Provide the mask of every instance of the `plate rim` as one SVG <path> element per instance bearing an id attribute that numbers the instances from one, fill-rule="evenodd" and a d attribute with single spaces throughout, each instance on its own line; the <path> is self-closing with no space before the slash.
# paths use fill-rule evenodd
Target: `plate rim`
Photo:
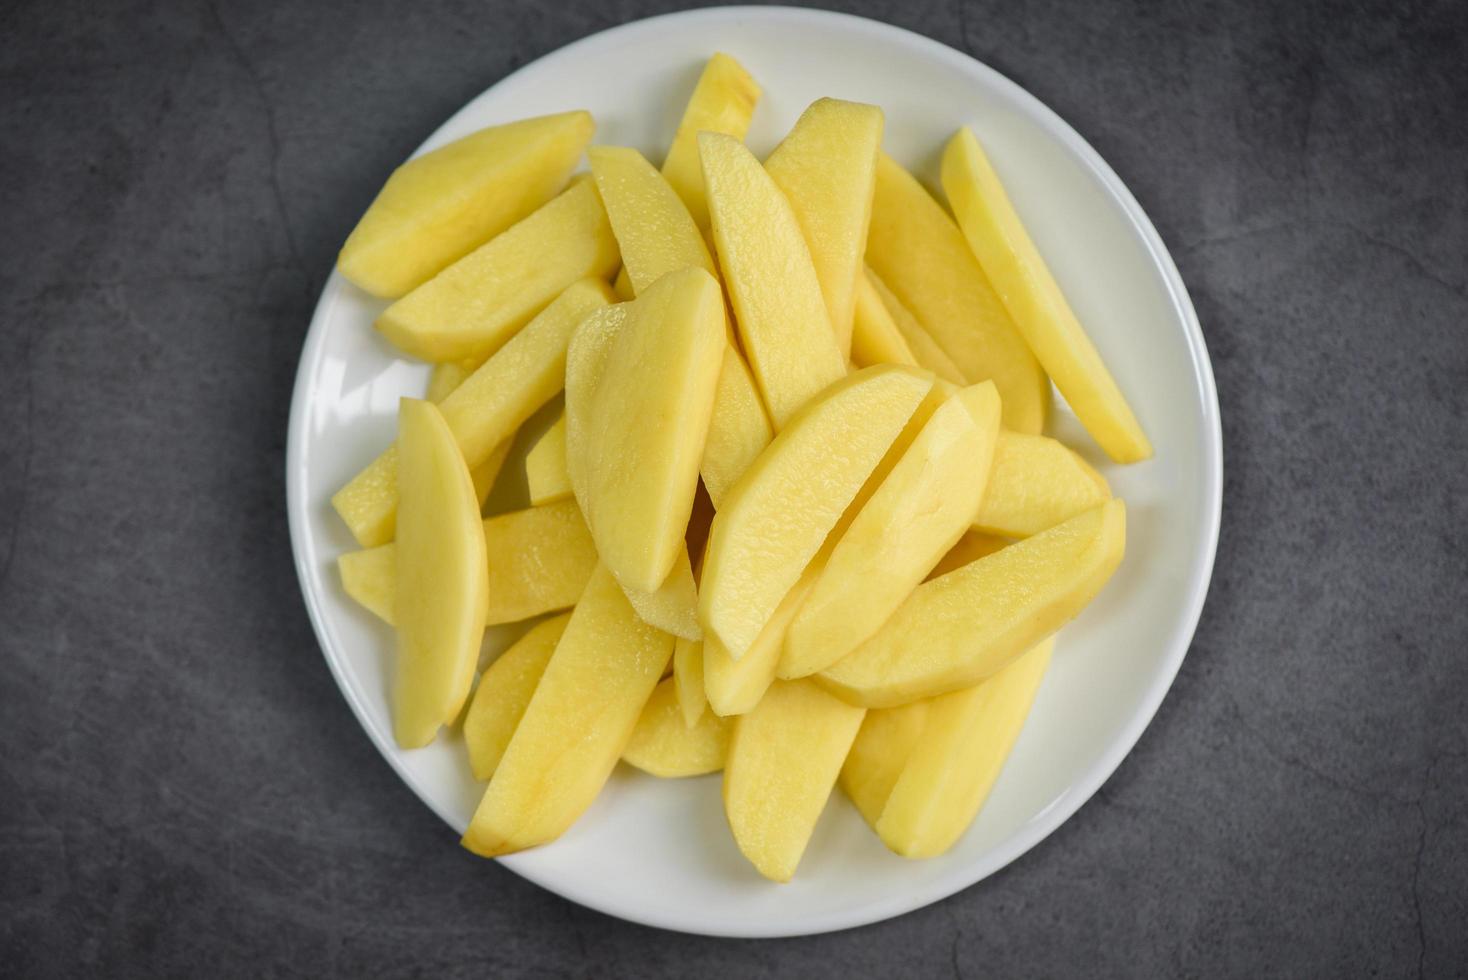
<path id="1" fill-rule="evenodd" d="M 1187 603 L 1178 625 L 1166 639 L 1164 667 L 1155 673 L 1127 724 L 1110 740 L 1109 749 L 1076 780 L 1064 800 L 1032 818 L 1006 841 L 975 862 L 958 867 L 922 886 L 857 907 L 823 912 L 789 927 L 712 926 L 702 922 L 617 907 L 592 893 L 506 859 L 496 859 L 501 866 L 559 897 L 622 920 L 684 933 L 732 938 L 776 938 L 829 933 L 885 921 L 941 901 L 980 882 L 1026 854 L 1074 816 L 1110 778 L 1130 754 L 1155 717 L 1191 647 L 1211 583 L 1221 526 L 1223 483 L 1223 443 L 1220 406 L 1210 356 L 1193 303 L 1169 250 L 1138 201 L 1100 153 L 1056 112 L 1022 86 L 975 57 L 916 31 L 859 15 L 815 8 L 734 5 L 675 11 L 630 21 L 593 33 L 543 53 L 494 82 L 454 111 L 415 148 L 409 159 L 422 153 L 480 100 L 552 55 L 565 55 L 585 46 L 614 43 L 623 35 L 683 22 L 757 17 L 786 22 L 834 23 L 878 38 L 895 39 L 956 70 L 1000 88 L 1031 112 L 1036 123 L 1066 146 L 1088 168 L 1136 232 L 1165 284 L 1167 296 L 1182 325 L 1207 438 L 1201 484 L 1206 527 L 1202 547 L 1190 565 Z M 311 591 L 309 512 L 301 459 L 311 375 L 325 341 L 325 322 L 344 282 L 333 265 L 313 310 L 292 386 L 285 455 L 287 516 L 293 563 L 317 644 L 339 689 L 363 731 L 400 780 L 445 823 L 461 833 L 458 820 L 420 792 L 390 744 L 370 725 L 366 708 L 329 641 L 321 599 Z"/>

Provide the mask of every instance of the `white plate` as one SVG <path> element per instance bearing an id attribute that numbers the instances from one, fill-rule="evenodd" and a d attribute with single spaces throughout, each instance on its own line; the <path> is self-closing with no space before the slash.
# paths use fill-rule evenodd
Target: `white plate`
<path id="1" fill-rule="evenodd" d="M 781 8 L 721 8 L 656 17 L 591 36 L 540 59 L 498 83 L 451 118 L 419 150 L 435 147 L 486 125 L 572 108 L 590 108 L 598 123 L 597 142 L 633 145 L 659 160 L 705 58 L 720 49 L 742 61 L 766 90 L 748 140 L 757 153 L 767 152 L 811 100 L 828 95 L 880 104 L 887 112 L 886 149 L 935 185 L 936 156 L 957 125 L 970 125 L 985 143 L 1018 208 L 1154 442 L 1155 460 L 1127 468 L 1105 465 L 1074 419 L 1059 412 L 1055 430 L 1097 463 L 1128 505 L 1128 554 L 1096 603 L 1061 634 L 1056 659 L 1017 747 L 982 814 L 951 853 L 918 863 L 889 854 L 838 792 L 824 815 L 793 883 L 779 887 L 760 879 L 736 851 L 722 814 L 718 776 L 664 782 L 620 768 L 592 809 L 559 842 L 502 860 L 513 871 L 571 900 L 619 917 L 666 928 L 717 935 L 776 936 L 823 932 L 878 921 L 934 902 L 978 881 L 1023 854 L 1073 814 L 1116 768 L 1151 719 L 1188 649 L 1211 575 L 1220 514 L 1221 436 L 1212 372 L 1193 309 L 1173 263 L 1148 219 L 1115 174 L 1073 130 L 1034 98 L 984 65 L 931 40 L 877 22 L 827 12 Z M 290 417 L 287 476 L 291 536 L 305 600 L 329 665 L 364 729 L 397 772 L 444 821 L 461 833 L 480 794 L 456 740 L 405 753 L 392 741 L 386 681 L 392 650 L 391 632 L 344 596 L 333 562 L 353 541 L 329 508 L 329 496 L 392 439 L 398 396 L 422 393 L 427 369 L 398 357 L 370 328 L 379 305 L 333 273 L 324 289 L 304 346 Z"/>

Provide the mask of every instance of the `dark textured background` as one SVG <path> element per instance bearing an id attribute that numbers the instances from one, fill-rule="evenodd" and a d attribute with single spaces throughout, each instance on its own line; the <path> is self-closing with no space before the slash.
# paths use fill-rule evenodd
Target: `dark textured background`
<path id="1" fill-rule="evenodd" d="M 313 300 L 345 235 L 387 172 L 450 112 L 513 68 L 584 34 L 662 9 L 657 3 L 544 4 L 515 0 L 300 5 L 64 2 L 0 6 L 0 770 L 0 975 L 594 976 L 1461 975 L 1468 967 L 1468 610 L 1468 3 L 861 3 L 852 8 L 966 49 L 1032 90 L 1093 142 L 1135 192 L 1174 252 L 1204 326 L 1222 397 L 1227 469 L 1223 533 L 1211 597 L 1181 676 L 1142 742 L 1094 801 L 1041 846 L 992 879 L 933 907 L 860 931 L 789 941 L 723 942 L 638 928 L 573 906 L 467 854 L 378 758 L 332 682 L 309 627 L 290 562 L 281 471 L 289 391 Z"/>

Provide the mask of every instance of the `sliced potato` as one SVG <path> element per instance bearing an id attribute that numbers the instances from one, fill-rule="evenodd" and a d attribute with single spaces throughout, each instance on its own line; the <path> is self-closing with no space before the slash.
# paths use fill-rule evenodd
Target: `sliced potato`
<path id="1" fill-rule="evenodd" d="M 751 713 L 740 716 L 734 725 L 724 772 L 724 808 L 738 848 L 765 878 L 785 883 L 793 876 L 866 712 L 828 694 L 811 681 L 776 681 Z"/>
<path id="2" fill-rule="evenodd" d="M 624 591 L 639 616 L 646 622 L 678 637 L 696 641 L 702 638 L 702 630 L 697 617 L 697 592 L 686 547 L 679 553 L 672 570 L 659 588 L 650 592 L 624 586 Z"/>
<path id="3" fill-rule="evenodd" d="M 488 561 L 489 596 L 485 621 L 490 625 L 517 621 L 574 606 L 597 561 L 595 547 L 574 500 L 564 500 L 488 518 L 481 523 Z M 393 613 L 398 580 L 396 546 L 392 543 L 375 548 L 346 553 L 337 560 L 347 594 L 390 624 L 396 622 Z"/>
<path id="4" fill-rule="evenodd" d="M 394 734 L 401 748 L 416 748 L 430 743 L 441 726 L 455 720 L 469 693 L 485 624 L 488 590 L 485 542 L 470 474 L 450 429 L 436 406 L 424 400 L 404 399 L 400 402 L 398 442 L 404 469 L 400 484 L 402 503 L 395 572 L 404 586 L 397 590 L 393 607 L 398 634 L 394 692 Z"/>
<path id="5" fill-rule="evenodd" d="M 663 276 L 629 305 L 625 327 L 609 334 L 593 323 L 586 343 L 596 345 L 597 372 L 567 370 L 567 463 L 573 489 L 603 560 L 625 587 L 648 593 L 658 591 L 685 547 L 683 536 L 692 508 L 725 343 L 723 298 L 715 278 L 702 268 L 687 267 Z M 572 340 L 573 358 L 582 342 L 582 331 Z"/>
<path id="6" fill-rule="evenodd" d="M 867 367 L 882 363 L 919 366 L 916 355 L 899 329 L 867 271 L 863 269 L 857 280 L 855 287 L 851 357 L 857 367 Z"/>
<path id="7" fill-rule="evenodd" d="M 878 632 L 862 646 L 818 675 L 822 684 L 849 702 L 869 707 L 889 707 L 970 687 L 993 675 L 1075 616 L 1101 590 L 1121 559 L 1125 545 L 1125 507 L 1115 499 L 1051 529 L 919 586 Z"/>
<path id="8" fill-rule="evenodd" d="M 347 239 L 338 258 L 338 268 L 346 278 L 373 295 L 392 300 L 407 293 L 545 204 L 565 184 L 596 128 L 589 112 L 577 111 L 527 119 L 483 129 L 398 166 Z"/>
<path id="9" fill-rule="evenodd" d="M 1075 452 L 1055 439 L 1001 432 L 996 446 L 992 470 L 983 500 L 974 520 L 975 528 L 996 535 L 1020 538 L 1032 536 L 1099 505 L 1111 498 L 1109 486 L 1104 478 Z"/>
<path id="10" fill-rule="evenodd" d="M 739 337 L 773 424 L 777 432 L 806 401 L 846 373 L 846 363 L 833 334 L 815 269 L 798 221 L 787 200 L 759 162 L 740 141 L 722 134 L 702 133 L 699 144 L 718 259 L 734 310 Z"/>
<path id="11" fill-rule="evenodd" d="M 1080 323 L 1012 205 L 996 173 L 972 131 L 962 127 L 947 145 L 942 158 L 942 183 L 959 224 L 971 248 L 1027 343 L 1088 432 L 1115 461 L 1129 464 L 1152 456 L 1152 447 L 1128 403 Z"/>
<path id="12" fill-rule="evenodd" d="M 641 294 L 663 275 L 692 266 L 716 275 L 716 267 L 705 241 L 689 211 L 669 183 L 637 150 L 625 147 L 596 146 L 588 151 L 593 173 L 615 235 L 633 295 Z"/>
<path id="13" fill-rule="evenodd" d="M 804 677 L 841 659 L 874 634 L 968 528 L 984 492 L 999 423 L 1000 402 L 992 381 L 958 391 L 938 407 L 838 541 L 822 573 L 786 634 L 779 672 L 783 678 Z"/>
<path id="14" fill-rule="evenodd" d="M 866 261 L 958 367 L 967 381 L 993 380 L 1001 393 L 1005 427 L 1024 433 L 1040 433 L 1047 417 L 1050 393 L 1048 380 L 976 261 L 955 222 L 912 175 L 885 154 L 879 158 Z"/>
<path id="15" fill-rule="evenodd" d="M 848 357 L 852 346 L 852 322 L 856 281 L 861 276 L 871 214 L 876 158 L 880 148 L 884 123 L 882 111 L 875 106 L 824 97 L 810 105 L 765 163 L 766 170 L 788 200 L 806 240 L 841 354 Z"/>
<path id="16" fill-rule="evenodd" d="M 377 329 L 403 352 L 432 362 L 470 358 L 482 360 L 505 344 L 527 322 L 576 281 L 586 277 L 609 278 L 620 260 L 611 227 L 593 182 L 579 181 L 534 213 L 458 261 L 389 307 L 377 320 Z"/>
<path id="17" fill-rule="evenodd" d="M 445 398 L 440 408 L 470 468 L 479 466 L 529 417 L 558 393 L 564 384 L 567 346 L 579 322 L 592 311 L 606 305 L 612 298 L 607 284 L 590 278 L 573 283 L 532 322 Z M 334 496 L 331 503 L 361 545 L 369 547 L 393 540 L 398 497 L 397 453 L 391 446 Z"/>
<path id="18" fill-rule="evenodd" d="M 934 372 L 939 378 L 957 385 L 965 384 L 964 375 L 933 337 L 891 291 L 876 273 L 868 269 L 865 276 L 888 312 L 892 323 L 915 358 L 917 364 Z"/>
<path id="19" fill-rule="evenodd" d="M 909 858 L 934 857 L 947 851 L 970 825 L 987 798 L 1020 733 L 1049 664 L 1054 644 L 1053 635 L 977 686 L 928 700 L 927 720 L 873 827 L 890 850 Z"/>
<path id="20" fill-rule="evenodd" d="M 831 386 L 795 417 L 728 494 L 712 525 L 700 592 L 700 618 L 707 634 L 712 631 L 735 660 L 744 654 L 809 563 L 846 508 L 931 389 L 931 377 L 908 368 L 881 366 L 862 370 Z"/>
<path id="21" fill-rule="evenodd" d="M 704 654 L 702 641 L 677 637 L 673 658 L 673 676 L 678 703 L 685 725 L 690 728 L 696 725 L 705 712 L 708 705 L 704 679 Z"/>
<path id="22" fill-rule="evenodd" d="M 566 466 L 566 429 L 565 416 L 564 411 L 540 437 L 526 455 L 526 472 L 528 492 L 532 504 L 538 505 L 568 498 L 572 493 Z"/>
<path id="23" fill-rule="evenodd" d="M 673 637 L 641 622 L 608 569 L 599 564 L 576 607 L 462 840 L 463 846 L 483 856 L 498 856 L 545 843 L 562 834 L 595 799 L 621 754 L 672 653 Z"/>
<path id="24" fill-rule="evenodd" d="M 970 529 L 954 545 L 933 568 L 927 576 L 929 580 L 936 578 L 969 563 L 997 552 L 1011 543 L 1009 539 Z"/>
<path id="25" fill-rule="evenodd" d="M 476 780 L 485 781 L 491 778 L 570 619 L 570 613 L 565 613 L 538 623 L 498 657 L 482 675 L 465 714 L 463 732 L 472 771 Z"/>
<path id="26" fill-rule="evenodd" d="M 743 141 L 761 93 L 760 86 L 736 60 L 724 53 L 716 53 L 707 62 L 688 102 L 661 171 L 682 200 L 699 228 L 706 234 L 709 228 L 709 217 L 704 180 L 698 149 L 698 134 L 702 132 L 722 133 Z"/>
<path id="27" fill-rule="evenodd" d="M 931 698 L 891 708 L 868 710 L 842 768 L 839 784 L 869 825 L 875 828 L 893 788 L 899 779 L 926 726 Z"/>
<path id="28" fill-rule="evenodd" d="M 686 724 L 679 705 L 674 679 L 670 678 L 659 683 L 644 709 L 623 753 L 623 761 L 649 774 L 663 778 L 679 778 L 716 772 L 723 768 L 728 744 L 731 722 L 705 711 L 694 725 Z"/>

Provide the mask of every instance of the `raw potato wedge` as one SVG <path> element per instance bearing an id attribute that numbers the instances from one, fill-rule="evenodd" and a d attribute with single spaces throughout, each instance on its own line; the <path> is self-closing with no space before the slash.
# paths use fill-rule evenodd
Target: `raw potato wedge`
<path id="1" fill-rule="evenodd" d="M 723 791 L 726 815 L 738 847 L 764 877 L 780 883 L 792 878 L 862 722 L 864 710 L 842 702 L 808 681 L 775 681 L 755 709 L 736 720 L 725 765 Z"/>
<path id="2" fill-rule="evenodd" d="M 398 166 L 349 236 L 338 257 L 338 269 L 346 278 L 373 295 L 386 299 L 401 297 L 543 205 L 561 189 L 596 130 L 589 112 L 576 111 L 527 119 L 483 129 Z"/>
<path id="3" fill-rule="evenodd" d="M 615 239 L 594 183 L 578 180 L 559 196 L 390 306 L 377 320 L 377 329 L 403 352 L 432 362 L 471 358 L 481 360 L 499 348 L 570 285 L 586 277 L 609 278 L 620 262 Z"/>
<path id="4" fill-rule="evenodd" d="M 964 375 L 937 342 L 875 273 L 868 268 L 865 272 L 867 280 L 887 311 L 894 327 L 912 352 L 917 364 L 931 371 L 940 378 L 956 385 L 965 385 Z"/>
<path id="5" fill-rule="evenodd" d="M 437 404 L 441 403 L 454 390 L 474 372 L 465 361 L 453 361 L 436 364 L 432 369 L 426 395 L 427 399 Z"/>
<path id="6" fill-rule="evenodd" d="M 867 272 L 864 268 L 857 279 L 855 290 L 851 358 L 858 368 L 884 363 L 920 366 L 916 356 L 886 306 Z M 962 383 L 961 378 L 954 383 Z"/>
<path id="7" fill-rule="evenodd" d="M 401 482 L 402 510 L 396 554 L 396 575 L 405 586 L 397 590 L 393 607 L 398 633 L 393 705 L 395 739 L 402 748 L 422 747 L 432 741 L 441 725 L 454 721 L 469 694 L 484 628 L 488 594 L 485 543 L 472 481 L 454 438 L 439 410 L 431 402 L 405 398 L 400 402 L 398 443 L 405 470 Z"/>
<path id="8" fill-rule="evenodd" d="M 1020 733 L 1049 664 L 1054 644 L 1053 635 L 978 686 L 929 700 L 926 722 L 873 827 L 886 845 L 896 853 L 909 858 L 934 857 L 947 851 L 970 825 L 987 798 Z"/>
<path id="9" fill-rule="evenodd" d="M 787 678 L 803 677 L 828 667 L 874 634 L 968 528 L 983 495 L 998 430 L 1001 403 L 992 381 L 958 391 L 935 410 L 912 443 L 841 536 L 813 590 L 792 623 L 785 639 L 779 674 Z"/>
<path id="10" fill-rule="evenodd" d="M 908 368 L 880 365 L 857 372 L 831 386 L 797 414 L 731 490 L 714 518 L 702 574 L 700 613 L 706 639 L 711 631 L 737 661 L 751 646 L 782 599 L 795 584 L 845 510 L 933 386 L 931 377 Z"/>
<path id="11" fill-rule="evenodd" d="M 643 292 L 664 274 L 695 265 L 715 276 L 717 271 L 704 239 L 689 212 L 668 181 L 634 148 L 597 146 L 588 150 L 592 171 L 605 206 L 634 296 Z"/>
<path id="12" fill-rule="evenodd" d="M 706 490 L 715 507 L 721 504 L 729 490 L 768 445 L 775 434 L 750 371 L 743 357 L 732 343 L 726 347 L 719 376 L 700 470 Z"/>
<path id="13" fill-rule="evenodd" d="M 703 642 L 677 637 L 673 658 L 673 676 L 680 712 L 686 726 L 692 728 L 705 713 L 708 703 L 705 691 Z"/>
<path id="14" fill-rule="evenodd" d="M 493 857 L 545 843 L 562 834 L 594 800 L 617 762 L 672 653 L 673 637 L 640 621 L 608 569 L 599 565 L 583 593 L 461 842 L 478 855 Z"/>
<path id="15" fill-rule="evenodd" d="M 927 576 L 928 580 L 936 578 L 971 562 L 995 553 L 1012 542 L 1008 539 L 969 529 L 943 557 Z"/>
<path id="16" fill-rule="evenodd" d="M 782 599 L 754 642 L 741 658 L 735 660 L 717 638 L 706 637 L 704 648 L 704 678 L 706 698 L 713 712 L 721 716 L 742 715 L 754 709 L 776 678 L 777 669 L 789 625 L 810 592 L 824 564 L 825 555 L 821 554 L 814 560 L 787 595 Z"/>
<path id="17" fill-rule="evenodd" d="M 516 336 L 446 397 L 440 408 L 470 468 L 478 466 L 527 419 L 561 390 L 564 382 L 567 346 L 580 321 L 590 313 L 611 301 L 610 288 L 601 280 L 587 279 L 572 284 Z M 395 449 L 390 447 L 332 498 L 332 504 L 364 548 L 393 540 L 397 505 L 398 460 Z"/>
<path id="18" fill-rule="evenodd" d="M 746 135 L 756 105 L 761 95 L 760 87 L 742 66 L 728 54 L 716 53 L 707 62 L 687 105 L 662 168 L 662 173 L 682 200 L 700 230 L 707 234 L 709 227 L 709 217 L 703 173 L 699 157 L 698 134 L 702 132 L 723 133 L 742 141 Z"/>
<path id="19" fill-rule="evenodd" d="M 772 422 L 777 432 L 813 396 L 846 374 L 846 361 L 837 344 L 808 246 L 791 206 L 764 168 L 740 141 L 719 133 L 701 133 L 699 145 L 718 260 L 734 311 L 738 333 Z"/>
<path id="20" fill-rule="evenodd" d="M 538 505 L 568 498 L 572 493 L 566 466 L 566 427 L 564 411 L 535 443 L 526 456 L 526 472 L 528 492 L 532 504 Z"/>
<path id="21" fill-rule="evenodd" d="M 658 589 L 648 592 L 624 586 L 624 592 L 638 614 L 647 623 L 683 639 L 701 640 L 703 633 L 697 617 L 697 593 L 686 546 L 678 555 L 672 570 Z"/>
<path id="22" fill-rule="evenodd" d="M 890 796 L 925 728 L 932 698 L 892 708 L 868 711 L 842 768 L 839 784 L 869 825 L 874 829 Z"/>
<path id="23" fill-rule="evenodd" d="M 968 381 L 994 380 L 1002 398 L 1005 427 L 1030 434 L 1042 431 L 1049 407 L 1050 390 L 1048 380 L 980 268 L 956 224 L 915 178 L 884 153 L 878 160 L 871 227 L 866 254 L 867 263 L 951 358 Z"/>
<path id="24" fill-rule="evenodd" d="M 974 522 L 975 528 L 992 534 L 1020 538 L 1032 536 L 1099 505 L 1112 497 L 1105 479 L 1076 453 L 1058 441 L 1047 437 L 1001 432 L 996 447 L 989 483 Z"/>
<path id="25" fill-rule="evenodd" d="M 570 614 L 566 613 L 538 623 L 508 649 L 482 674 L 464 718 L 463 732 L 472 771 L 476 780 L 485 781 L 491 778 L 570 619 Z"/>
<path id="26" fill-rule="evenodd" d="M 691 726 L 685 723 L 679 704 L 674 680 L 670 678 L 660 682 L 644 709 L 622 755 L 623 761 L 649 774 L 663 778 L 679 778 L 716 772 L 723 768 L 728 745 L 731 722 L 705 711 L 698 722 Z"/>
<path id="27" fill-rule="evenodd" d="M 942 159 L 942 183 L 959 225 L 973 252 L 1026 342 L 1088 432 L 1116 463 L 1134 463 L 1152 456 L 1152 446 L 1097 350 L 1080 323 L 1012 205 L 1003 186 L 972 131 L 961 127 L 946 147 Z"/>
<path id="28" fill-rule="evenodd" d="M 574 500 L 565 500 L 487 518 L 482 524 L 488 564 L 489 597 L 486 614 L 486 625 L 514 622 L 574 606 L 597 562 L 595 547 Z M 398 581 L 396 544 L 391 544 L 344 554 L 337 560 L 346 592 L 355 600 L 390 624 L 395 623 L 394 607 Z"/>
<path id="29" fill-rule="evenodd" d="M 607 335 L 593 327 L 597 366 L 595 373 L 566 372 L 567 463 L 572 486 L 604 563 L 628 589 L 657 592 L 686 547 L 683 537 L 690 515 L 726 341 L 722 295 L 715 278 L 702 268 L 688 267 L 665 275 L 630 304 L 623 328 Z M 582 331 L 572 341 L 573 350 L 582 343 Z"/>
<path id="30" fill-rule="evenodd" d="M 861 647 L 817 676 L 823 685 L 847 701 L 869 707 L 888 707 L 973 686 L 993 675 L 1079 613 L 1100 590 L 1120 562 L 1125 546 L 1125 507 L 1115 499 L 1051 529 L 919 586 L 879 631 Z"/>
<path id="31" fill-rule="evenodd" d="M 702 268 L 717 278 L 719 273 L 698 226 L 666 179 L 650 166 L 635 150 L 598 147 L 591 151 L 593 168 L 620 245 L 630 296 L 647 289 L 662 275 L 692 266 Z M 752 376 L 733 341 L 726 316 L 726 331 L 731 341 L 724 352 L 700 472 L 717 500 L 774 436 Z"/>
<path id="32" fill-rule="evenodd" d="M 790 203 L 805 237 L 842 357 L 851 354 L 855 285 L 862 272 L 871 213 L 876 160 L 885 126 L 882 111 L 875 106 L 823 97 L 809 106 L 766 162 L 764 167 Z"/>

